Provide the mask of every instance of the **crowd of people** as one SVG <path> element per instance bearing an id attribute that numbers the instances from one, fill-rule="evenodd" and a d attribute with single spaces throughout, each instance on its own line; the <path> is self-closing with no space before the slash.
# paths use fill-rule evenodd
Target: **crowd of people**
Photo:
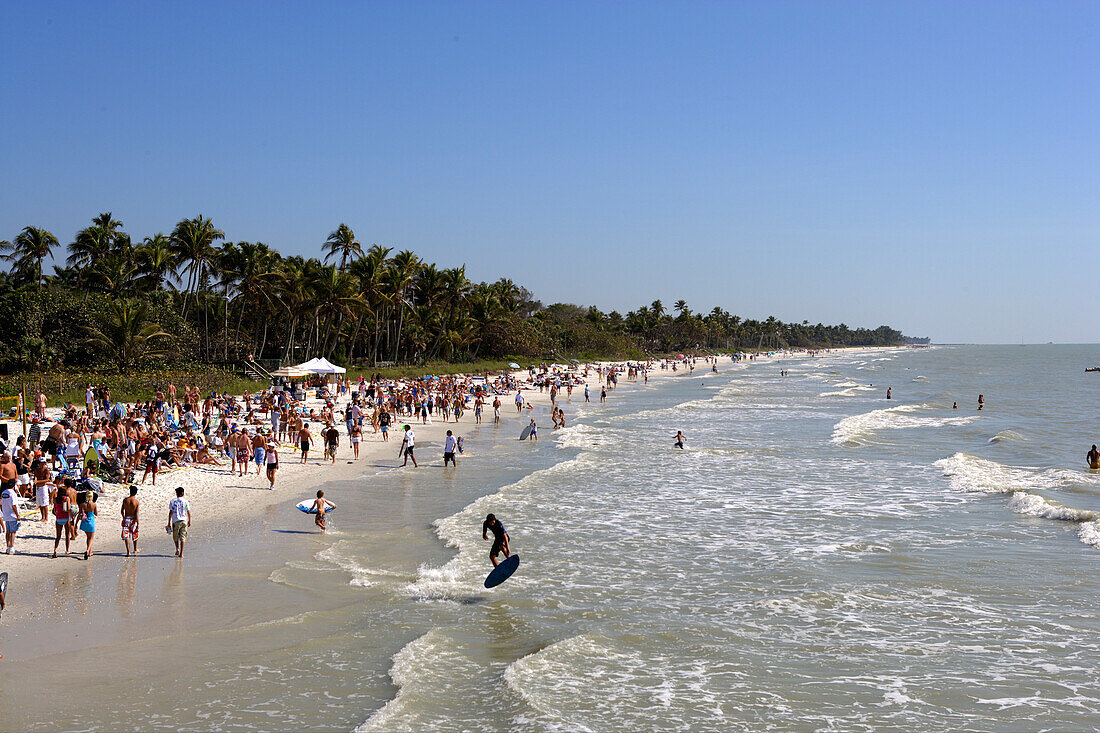
<path id="1" fill-rule="evenodd" d="M 391 379 L 376 376 L 313 385 L 313 400 L 296 399 L 292 385 L 277 383 L 260 392 L 235 395 L 213 391 L 204 395 L 197 386 L 169 384 L 150 399 L 127 404 L 112 401 L 110 389 L 88 384 L 83 407 L 70 403 L 49 410 L 44 393 L 36 393 L 28 431 L 0 449 L 0 518 L 4 523 L 5 552 L 12 555 L 21 521 L 54 522 L 54 555 L 64 546 L 66 555 L 81 531 L 85 534 L 84 557 L 92 557 L 100 495 L 112 484 L 131 485 L 121 508 L 121 534 L 129 554 L 136 554 L 139 528 L 137 486 L 149 482 L 155 486 L 160 475 L 195 465 L 223 469 L 238 476 L 265 475 L 269 489 L 275 489 L 281 454 L 292 450 L 306 464 L 311 450 L 324 450 L 324 460 L 335 464 L 343 439 L 351 446 L 350 461 L 359 460 L 359 448 L 367 431 L 388 442 L 391 427 L 400 422 L 402 465 L 416 465 L 414 424 L 459 423 L 472 409 L 475 426 L 491 406 L 494 424 L 501 420 L 501 397 L 514 393 L 519 411 L 534 409 L 523 397 L 523 390 L 549 391 L 554 428 L 566 427 L 565 414 L 558 395 L 585 384 L 588 368 L 541 364 L 529 368 L 526 380 L 518 373 Z M 181 556 L 186 534 L 179 503 L 173 499 L 174 513 L 167 526 Z M 463 438 L 448 429 L 444 444 L 444 466 L 457 466 L 456 454 L 463 453 Z M 596 367 L 601 379 L 613 385 L 619 370 Z"/>

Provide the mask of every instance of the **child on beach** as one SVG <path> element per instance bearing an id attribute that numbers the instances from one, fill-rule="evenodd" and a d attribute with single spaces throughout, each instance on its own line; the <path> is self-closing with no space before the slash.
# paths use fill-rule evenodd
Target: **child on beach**
<path id="1" fill-rule="evenodd" d="M 326 522 L 325 515 L 328 510 L 336 508 L 334 503 L 324 498 L 324 490 L 317 490 L 316 498 L 312 508 L 316 514 L 315 521 L 316 526 L 320 527 L 323 533 L 326 531 Z"/>

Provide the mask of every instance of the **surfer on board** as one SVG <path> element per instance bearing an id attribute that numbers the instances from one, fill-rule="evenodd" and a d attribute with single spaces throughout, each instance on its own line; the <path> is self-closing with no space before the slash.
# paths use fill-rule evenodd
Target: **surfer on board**
<path id="1" fill-rule="evenodd" d="M 508 535 L 502 523 L 496 518 L 494 514 L 489 513 L 483 523 L 483 540 L 488 540 L 487 533 L 491 530 L 494 536 L 493 543 L 489 553 L 489 557 L 494 567 L 498 566 L 497 554 L 503 553 L 505 558 L 510 557 L 509 540 Z"/>

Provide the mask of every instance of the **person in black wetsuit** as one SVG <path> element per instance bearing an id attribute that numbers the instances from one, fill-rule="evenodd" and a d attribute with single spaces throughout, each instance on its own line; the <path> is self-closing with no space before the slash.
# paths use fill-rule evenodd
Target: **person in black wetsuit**
<path id="1" fill-rule="evenodd" d="M 491 530 L 494 536 L 493 544 L 489 554 L 490 559 L 494 567 L 498 566 L 497 555 L 502 552 L 506 559 L 510 556 L 509 542 L 508 535 L 502 523 L 496 518 L 494 514 L 489 513 L 483 523 L 483 540 L 488 540 L 487 532 Z"/>

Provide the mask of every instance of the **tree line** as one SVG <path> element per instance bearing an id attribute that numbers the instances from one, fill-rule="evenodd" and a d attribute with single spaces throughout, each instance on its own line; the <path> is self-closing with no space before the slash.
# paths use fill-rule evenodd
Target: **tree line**
<path id="1" fill-rule="evenodd" d="M 320 355 L 342 364 L 421 363 L 431 360 L 464 361 L 511 356 L 533 359 L 619 357 L 679 351 L 901 344 L 904 336 L 886 325 L 873 329 L 739 318 L 718 307 L 704 314 L 694 313 L 682 299 L 669 312 L 659 299 L 625 314 L 561 303 L 544 306 L 525 288 L 504 277 L 494 282 L 472 282 L 464 266 L 444 267 L 425 261 L 413 252 L 374 244 L 365 247 L 351 228 L 341 222 L 320 245 L 320 257 L 285 256 L 262 242 L 231 241 L 204 215 L 179 221 L 171 231 L 133 240 L 110 211 L 98 215 L 65 246 L 49 230 L 29 225 L 9 241 L 0 241 L 0 255 L 10 267 L 0 270 L 0 316 L 5 324 L 0 370 L 103 365 L 126 369 L 152 362 L 234 363 L 251 358 L 296 362 Z"/>

